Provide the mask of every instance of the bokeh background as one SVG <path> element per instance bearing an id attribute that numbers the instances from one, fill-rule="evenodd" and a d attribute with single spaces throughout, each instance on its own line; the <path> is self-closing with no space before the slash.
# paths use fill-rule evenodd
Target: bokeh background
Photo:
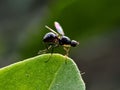
<path id="1" fill-rule="evenodd" d="M 70 54 L 69 56 L 74 59 L 82 73 L 82 76 L 86 84 L 87 90 L 120 90 L 120 1 L 118 0 L 0 0 L 0 67 L 2 67 L 27 58 L 32 57 L 37 55 L 38 51 L 44 49 L 45 47 L 42 41 L 43 37 L 45 33 L 50 32 L 43 26 L 47 25 L 54 29 L 54 24 L 53 26 L 54 21 L 58 21 L 62 26 L 66 35 L 73 39 L 74 39 L 80 42 L 79 46 L 75 48 L 71 48 Z M 63 48 L 53 51 L 59 53 L 64 54 Z"/>

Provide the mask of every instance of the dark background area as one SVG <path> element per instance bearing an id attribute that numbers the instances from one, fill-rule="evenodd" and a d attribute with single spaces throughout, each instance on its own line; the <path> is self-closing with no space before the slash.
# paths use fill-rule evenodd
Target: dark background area
<path id="1" fill-rule="evenodd" d="M 42 41 L 43 37 L 45 33 L 50 32 L 43 26 L 47 25 L 54 29 L 54 24 L 53 26 L 54 21 L 58 21 L 64 29 L 65 34 L 71 38 L 76 40 L 80 42 L 80 46 L 71 49 L 69 57 L 73 58 L 80 70 L 83 78 L 86 84 L 87 90 L 120 90 L 120 1 L 118 0 L 65 0 L 38 0 L 0 0 L 0 67 L 3 67 L 13 63 L 27 58 L 32 57 L 37 55 L 38 51 L 44 49 L 45 47 Z M 55 52 L 59 53 L 64 54 L 63 50 L 62 48 L 58 49 L 56 48 Z"/>

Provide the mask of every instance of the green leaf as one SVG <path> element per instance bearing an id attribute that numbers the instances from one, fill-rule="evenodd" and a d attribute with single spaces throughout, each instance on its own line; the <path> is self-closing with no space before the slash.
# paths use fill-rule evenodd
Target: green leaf
<path id="1" fill-rule="evenodd" d="M 68 56 L 63 56 L 59 54 L 53 54 L 51 57 L 51 54 L 45 54 L 24 60 L 0 69 L 0 90 L 85 90 L 85 85 L 82 79 L 79 71 L 76 65 L 73 61 L 73 60 L 67 57 Z"/>

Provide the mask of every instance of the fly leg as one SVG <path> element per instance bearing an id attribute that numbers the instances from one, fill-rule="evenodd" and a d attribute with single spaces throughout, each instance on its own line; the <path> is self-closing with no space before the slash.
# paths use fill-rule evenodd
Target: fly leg
<path id="1" fill-rule="evenodd" d="M 45 44 L 46 48 L 47 49 L 42 50 L 39 50 L 38 54 L 43 54 L 47 52 L 51 47 L 51 45 L 47 46 L 49 45 Z"/>
<path id="2" fill-rule="evenodd" d="M 51 47 L 51 54 L 49 58 L 47 58 L 49 59 L 44 62 L 48 62 L 52 56 L 54 49 L 55 48 L 54 45 L 50 45 Z"/>
<path id="3" fill-rule="evenodd" d="M 67 58 L 69 54 L 70 48 L 71 47 L 64 47 L 62 48 L 66 51 L 65 58 L 65 63 L 67 63 Z"/>
<path id="4" fill-rule="evenodd" d="M 69 55 L 70 47 L 63 47 L 66 52 L 65 56 L 68 56 Z"/>

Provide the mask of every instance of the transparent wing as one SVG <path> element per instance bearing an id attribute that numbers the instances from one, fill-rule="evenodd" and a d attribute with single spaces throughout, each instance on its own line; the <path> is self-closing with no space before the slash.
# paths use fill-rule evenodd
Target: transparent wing
<path id="1" fill-rule="evenodd" d="M 59 34 L 52 29 L 46 25 L 45 26 L 45 27 L 55 34 L 57 35 Z"/>
<path id="2" fill-rule="evenodd" d="M 62 28 L 58 22 L 54 22 L 55 27 L 57 31 L 60 35 L 64 35 L 64 32 Z"/>

